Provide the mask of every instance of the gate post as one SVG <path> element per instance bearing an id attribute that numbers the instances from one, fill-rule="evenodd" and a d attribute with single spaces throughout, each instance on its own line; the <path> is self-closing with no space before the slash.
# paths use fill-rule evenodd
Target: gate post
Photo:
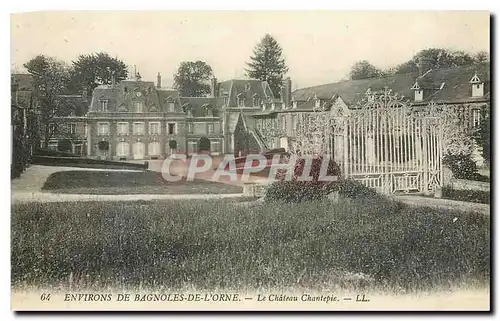
<path id="1" fill-rule="evenodd" d="M 344 170 L 343 171 L 343 175 L 345 179 L 348 179 L 348 162 L 349 158 L 348 153 L 349 152 L 348 147 L 348 140 L 350 137 L 348 138 L 348 132 L 347 128 L 349 124 L 347 120 L 344 116 L 343 121 L 343 129 L 344 133 L 343 138 L 343 154 L 344 158 L 343 163 Z"/>
<path id="2" fill-rule="evenodd" d="M 425 116 L 422 121 L 422 136 L 423 146 L 422 150 L 423 162 L 423 191 L 425 195 L 429 195 L 429 162 L 428 155 L 429 157 L 428 142 L 428 132 L 427 134 L 428 128 L 428 120 Z"/>

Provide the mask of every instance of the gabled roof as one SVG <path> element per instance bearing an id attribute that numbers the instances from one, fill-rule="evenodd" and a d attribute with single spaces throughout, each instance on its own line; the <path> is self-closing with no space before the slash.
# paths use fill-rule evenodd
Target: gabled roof
<path id="1" fill-rule="evenodd" d="M 213 117 L 219 117 L 219 108 L 222 103 L 222 98 L 202 97 L 180 97 L 181 105 L 184 110 L 190 109 L 193 117 L 205 117 L 209 116 L 208 112 L 209 108 L 212 112 Z"/>
<path id="2" fill-rule="evenodd" d="M 256 97 L 260 98 L 263 101 L 270 101 L 275 99 L 275 98 L 267 82 L 254 79 L 234 79 L 225 81 L 218 84 L 219 91 L 217 96 L 222 97 L 226 94 L 229 98 L 228 106 L 238 106 L 238 100 L 237 102 L 238 95 L 245 99 L 245 106 L 253 106 L 253 98 Z"/>
<path id="3" fill-rule="evenodd" d="M 319 99 L 326 100 L 331 100 L 340 97 L 349 106 L 354 106 L 364 97 L 367 90 L 378 91 L 387 87 L 391 89 L 396 93 L 401 94 L 411 101 L 415 100 L 412 88 L 417 81 L 420 88 L 424 90 L 424 103 L 432 100 L 439 102 L 455 102 L 459 101 L 468 102 L 489 99 L 490 81 L 490 63 L 467 66 L 462 66 L 454 68 L 431 70 L 419 78 L 418 73 L 399 74 L 386 77 L 355 80 L 350 80 L 295 90 L 292 94 L 293 99 L 298 102 L 298 109 L 308 109 L 312 108 L 315 94 Z M 476 72 L 478 76 L 485 84 L 485 93 L 484 97 L 471 97 L 471 87 L 470 80 Z"/>

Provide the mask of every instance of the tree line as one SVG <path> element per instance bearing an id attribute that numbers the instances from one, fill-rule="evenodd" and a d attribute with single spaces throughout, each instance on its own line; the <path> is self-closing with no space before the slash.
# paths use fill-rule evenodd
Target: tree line
<path id="1" fill-rule="evenodd" d="M 419 62 L 424 60 L 430 69 L 447 68 L 451 68 L 466 65 L 478 64 L 482 63 L 489 62 L 489 53 L 482 51 L 475 53 L 468 53 L 463 51 L 446 49 L 447 48 L 428 48 L 420 51 L 410 59 L 396 66 L 384 70 L 375 66 L 366 60 L 362 60 L 355 63 L 350 70 L 349 77 L 351 80 L 355 80 L 380 77 L 384 77 L 396 74 L 403 74 L 417 72 L 419 71 Z"/>

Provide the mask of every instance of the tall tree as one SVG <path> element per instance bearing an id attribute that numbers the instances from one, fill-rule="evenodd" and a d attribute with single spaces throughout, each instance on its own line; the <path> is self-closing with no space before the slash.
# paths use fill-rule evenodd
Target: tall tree
<path id="1" fill-rule="evenodd" d="M 280 95 L 280 90 L 284 76 L 288 72 L 288 68 L 282 54 L 282 49 L 276 39 L 267 33 L 256 46 L 253 51 L 253 55 L 250 58 L 251 61 L 246 63 L 249 68 L 246 69 L 247 75 L 251 78 L 267 81 L 275 96 Z"/>
<path id="2" fill-rule="evenodd" d="M 362 60 L 355 63 L 352 67 L 349 76 L 351 80 L 356 80 L 370 78 L 379 77 L 383 75 L 383 74 L 382 70 L 376 67 L 367 61 L 366 60 Z"/>
<path id="3" fill-rule="evenodd" d="M 54 117 L 61 116 L 65 116 L 71 114 L 74 110 L 76 104 L 70 103 L 60 96 L 67 92 L 68 85 L 70 81 L 69 67 L 64 62 L 52 57 L 48 57 L 43 55 L 38 55 L 23 65 L 33 77 L 33 95 L 38 103 L 38 111 L 40 115 L 40 122 L 44 145 L 47 148 L 49 140 L 57 133 L 57 124 L 52 125 Z"/>
<path id="4" fill-rule="evenodd" d="M 180 64 L 176 74 L 174 74 L 174 87 L 180 91 L 181 96 L 188 97 L 202 97 L 210 93 L 210 86 L 208 82 L 213 75 L 212 67 L 202 61 L 185 61 Z"/>
<path id="5" fill-rule="evenodd" d="M 112 83 L 112 76 L 114 76 L 116 83 L 127 78 L 128 74 L 127 65 L 120 59 L 111 57 L 109 54 L 103 52 L 81 55 L 80 54 L 76 60 L 72 61 L 70 91 L 81 93 L 82 88 L 88 90 L 87 94 L 91 93 L 98 85 L 104 84 L 108 85 Z"/>

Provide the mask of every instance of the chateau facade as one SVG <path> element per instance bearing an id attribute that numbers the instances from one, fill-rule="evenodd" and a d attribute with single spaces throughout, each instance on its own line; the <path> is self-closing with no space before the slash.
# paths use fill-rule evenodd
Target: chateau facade
<path id="1" fill-rule="evenodd" d="M 161 87 L 161 75 L 157 75 L 157 82 L 144 81 L 139 77 L 122 81 L 116 84 L 99 86 L 93 92 L 91 98 L 76 95 L 60 97 L 89 105 L 88 112 L 52 118 L 51 130 L 57 133 L 50 138 L 48 145 L 50 149 L 57 149 L 61 140 L 69 138 L 71 145 L 69 151 L 86 157 L 119 160 L 144 159 L 162 159 L 173 153 L 192 155 L 201 151 L 208 152 L 213 155 L 256 153 L 275 148 L 297 151 L 298 129 L 317 106 L 327 111 L 340 109 L 347 112 L 356 107 L 369 91 L 379 91 L 386 87 L 408 99 L 412 106 L 426 105 L 431 101 L 453 110 L 461 120 L 462 125 L 472 131 L 481 121 L 481 112 L 490 102 L 490 63 L 433 70 L 422 66 L 418 73 L 402 74 L 385 77 L 346 81 L 299 89 L 292 92 L 290 77 L 284 80 L 279 97 L 275 97 L 266 81 L 236 79 L 220 82 L 213 78 L 211 82 L 211 91 L 208 97 L 181 97 L 178 91 Z M 28 77 L 15 76 L 23 82 L 23 87 L 29 87 Z"/>

